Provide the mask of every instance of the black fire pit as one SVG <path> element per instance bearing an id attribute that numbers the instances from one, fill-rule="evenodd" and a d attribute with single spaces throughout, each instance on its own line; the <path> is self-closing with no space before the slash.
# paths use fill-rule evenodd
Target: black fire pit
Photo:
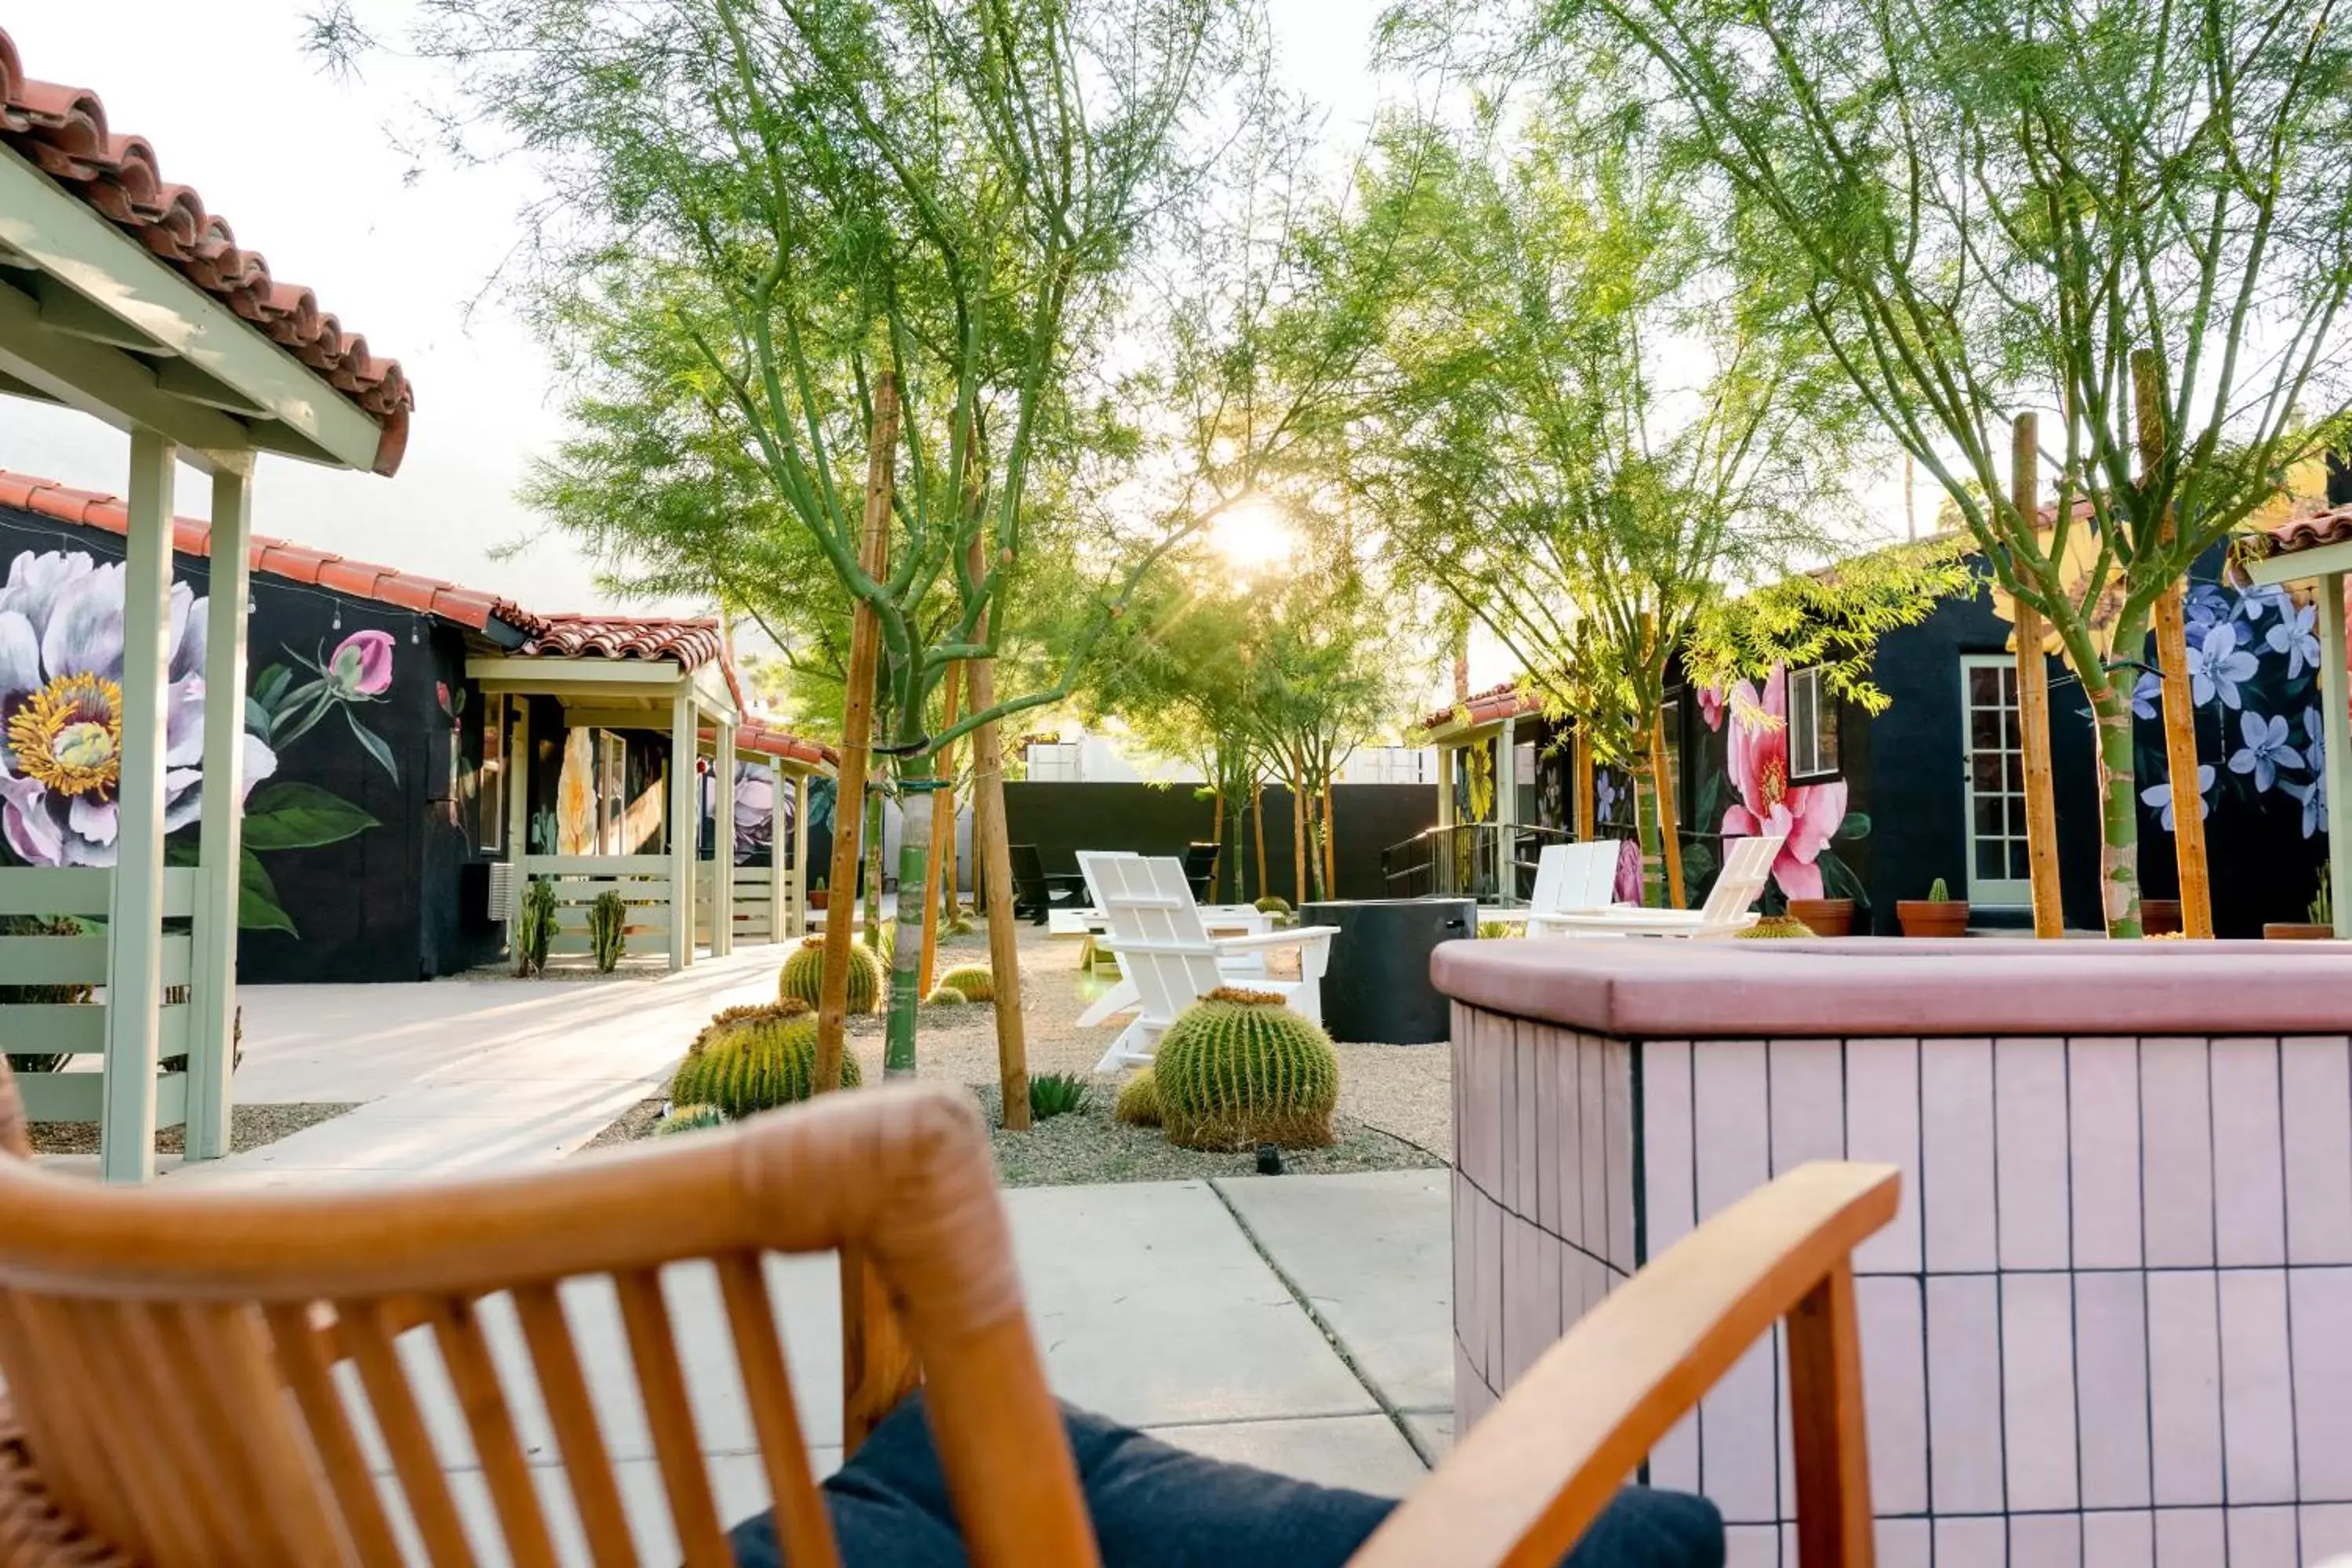
<path id="1" fill-rule="evenodd" d="M 1449 1037 L 1449 1005 L 1430 982 L 1430 957 L 1439 943 L 1475 936 L 1476 904 L 1467 898 L 1350 900 L 1306 903 L 1299 912 L 1301 925 L 1338 927 L 1321 991 L 1325 1026 L 1337 1041 L 1397 1044 L 1435 1043 Z"/>

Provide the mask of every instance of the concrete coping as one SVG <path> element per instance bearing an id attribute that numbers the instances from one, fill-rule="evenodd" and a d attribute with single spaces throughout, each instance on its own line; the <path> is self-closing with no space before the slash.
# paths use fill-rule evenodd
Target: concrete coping
<path id="1" fill-rule="evenodd" d="M 1541 938 L 1449 942 L 1433 952 L 1432 979 L 1444 995 L 1486 1011 L 1626 1038 L 1970 1037 L 1998 1036 L 2342 1035 L 2352 1030 L 2352 943 L 2237 941 L 2053 942 L 2011 939 L 1775 941 Z"/>

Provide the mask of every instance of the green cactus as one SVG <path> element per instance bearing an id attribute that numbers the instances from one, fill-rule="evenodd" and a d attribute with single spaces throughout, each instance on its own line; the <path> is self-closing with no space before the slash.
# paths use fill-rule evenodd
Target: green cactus
<path id="1" fill-rule="evenodd" d="M 1139 1127 L 1158 1127 L 1161 1125 L 1161 1113 L 1152 1070 L 1147 1067 L 1121 1087 L 1114 1105 L 1114 1118 L 1120 1122 Z"/>
<path id="2" fill-rule="evenodd" d="M 1946 879 L 1938 877 L 1932 880 L 1927 894 L 1927 901 L 1938 903 L 1949 901 L 1948 887 Z"/>
<path id="3" fill-rule="evenodd" d="M 970 1000 L 962 992 L 945 984 L 940 984 L 923 1000 L 926 1006 L 961 1006 L 968 1005 Z"/>
<path id="4" fill-rule="evenodd" d="M 1733 934 L 1741 939 L 1764 940 L 1812 938 L 1816 933 L 1801 921 L 1791 916 L 1762 916 L 1752 925 Z"/>
<path id="5" fill-rule="evenodd" d="M 1497 940 L 1524 937 L 1527 928 L 1523 922 L 1504 921 L 1480 921 L 1476 928 L 1476 937 L 1483 940 Z"/>
<path id="6" fill-rule="evenodd" d="M 593 961 L 598 973 L 610 973 L 615 969 L 625 950 L 626 908 L 617 890 L 601 892 L 591 907 L 588 915 L 588 927 Z"/>
<path id="7" fill-rule="evenodd" d="M 722 1010 L 712 1017 L 689 1046 L 688 1055 L 691 1056 L 702 1050 L 713 1040 L 737 1025 L 750 1023 L 787 1023 L 796 1018 L 814 1016 L 814 1008 L 795 996 L 775 1002 L 734 1005 Z"/>
<path id="8" fill-rule="evenodd" d="M 780 994 L 786 998 L 799 998 L 813 1008 L 820 1005 L 824 960 L 824 937 L 808 937 L 785 963 L 780 975 Z M 849 946 L 850 961 L 846 1006 L 850 1015 L 873 1013 L 882 997 L 885 984 L 883 963 L 866 945 L 854 942 Z"/>
<path id="9" fill-rule="evenodd" d="M 511 939 L 519 974 L 528 977 L 543 972 L 557 927 L 557 903 L 553 883 L 546 879 L 531 879 L 525 890 L 516 928 Z"/>
<path id="10" fill-rule="evenodd" d="M 970 934 L 973 928 L 972 921 L 968 917 L 960 913 L 948 922 L 944 934 L 950 938 L 961 937 Z"/>
<path id="11" fill-rule="evenodd" d="M 940 976 L 940 987 L 959 991 L 968 1002 L 990 1002 L 995 999 L 992 971 L 986 964 L 966 964 L 950 968 Z"/>
<path id="12" fill-rule="evenodd" d="M 817 1026 L 815 1018 L 803 1011 L 787 1011 L 789 1004 L 714 1025 L 698 1039 L 675 1074 L 668 1095 L 674 1104 L 713 1106 L 732 1119 L 809 1099 L 814 1080 Z M 858 1087 L 863 1078 L 853 1052 L 843 1052 L 840 1083 L 843 1088 Z"/>
<path id="13" fill-rule="evenodd" d="M 675 1104 L 668 1114 L 656 1123 L 653 1131 L 655 1136 L 667 1136 L 716 1128 L 727 1124 L 730 1120 L 724 1111 L 714 1106 L 703 1105 Z"/>
<path id="14" fill-rule="evenodd" d="M 1328 1146 L 1333 1141 L 1331 1116 L 1336 1104 L 1339 1074 L 1336 1055 L 1325 1032 L 1271 994 L 1222 986 L 1181 1014 L 1162 1036 L 1152 1071 L 1162 1121 L 1171 1142 L 1202 1150 L 1244 1148 L 1266 1142 L 1292 1148 Z"/>
<path id="15" fill-rule="evenodd" d="M 2320 869 L 2315 897 L 2309 906 L 2307 911 L 2310 923 L 2317 925 L 2333 925 L 2331 875 L 2329 867 L 2324 864 Z"/>
<path id="16" fill-rule="evenodd" d="M 1287 916 L 1293 913 L 1292 906 L 1285 900 L 1276 895 L 1267 895 L 1255 900 L 1254 906 L 1260 912 L 1279 916 Z"/>

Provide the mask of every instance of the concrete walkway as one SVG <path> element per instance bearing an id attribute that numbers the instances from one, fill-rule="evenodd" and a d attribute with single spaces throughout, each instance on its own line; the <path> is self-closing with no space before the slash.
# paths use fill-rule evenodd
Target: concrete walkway
<path id="1" fill-rule="evenodd" d="M 1392 1496 L 1406 1491 L 1451 1442 L 1450 1211 L 1444 1172 L 1419 1172 L 1022 1189 L 1005 1194 L 1028 1300 L 1055 1394 L 1201 1452 Z M 660 1091 L 662 1076 L 712 1011 L 772 994 L 775 952 L 760 947 L 665 978 L 558 984 L 488 978 L 412 985 L 252 987 L 244 992 L 247 1056 L 236 1083 L 243 1102 L 364 1100 L 354 1112 L 220 1163 L 165 1165 L 172 1185 L 373 1185 L 551 1163 L 570 1154 L 637 1100 Z M 712 1276 L 688 1266 L 665 1275 L 721 1513 L 737 1518 L 767 1503 Z M 647 1562 L 677 1557 L 612 1291 L 595 1283 L 565 1292 Z M 807 1258 L 773 1264 L 779 1312 L 817 1469 L 839 1463 L 839 1317 L 832 1261 Z M 485 1521 L 490 1510 L 457 1405 L 428 1335 L 403 1342 L 463 1506 Z M 581 1546 L 536 1394 L 520 1394 L 515 1411 L 567 1551 L 577 1561 Z M 528 1360 L 502 1299 L 490 1300 L 482 1319 L 512 1389 L 528 1387 Z"/>

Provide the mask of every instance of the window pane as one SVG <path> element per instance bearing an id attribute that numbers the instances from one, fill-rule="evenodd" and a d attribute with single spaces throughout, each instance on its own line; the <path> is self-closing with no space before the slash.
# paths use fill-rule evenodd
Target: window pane
<path id="1" fill-rule="evenodd" d="M 1969 716 L 1969 733 L 1971 746 L 1981 751 L 1996 751 L 2000 745 L 2000 710 L 1991 707 L 1973 707 Z"/>
<path id="2" fill-rule="evenodd" d="M 1990 707 L 1997 705 L 2000 699 L 2000 670 L 1994 667 L 1973 667 L 1968 672 L 1969 700 L 1971 707 Z"/>
<path id="3" fill-rule="evenodd" d="M 1823 692 L 1817 705 L 1815 763 L 1818 772 L 1830 773 L 1837 771 L 1840 765 L 1839 750 L 1838 710 L 1834 699 Z"/>
<path id="4" fill-rule="evenodd" d="M 2012 749 L 2021 747 L 2021 730 L 2019 712 L 2013 707 L 2003 710 L 2003 731 L 2006 745 Z"/>
<path id="5" fill-rule="evenodd" d="M 1980 879 L 1999 879 L 2004 878 L 2006 860 L 2002 840 L 1979 840 L 1976 848 L 1976 875 Z"/>
<path id="6" fill-rule="evenodd" d="M 2011 792 L 2021 794 L 2024 788 L 2022 763 L 2021 754 L 2011 752 L 2005 756 L 2007 787 Z"/>
<path id="7" fill-rule="evenodd" d="M 2001 797 L 1996 795 L 1979 795 L 1975 801 L 1975 830 L 1979 837 L 1999 837 L 2005 832 L 2005 816 Z"/>
<path id="8" fill-rule="evenodd" d="M 1970 762 L 1973 786 L 1980 794 L 1996 793 L 2001 788 L 2002 779 L 2000 755 L 1995 752 L 1979 752 L 1972 756 Z"/>
<path id="9" fill-rule="evenodd" d="M 2022 840 L 2011 841 L 2010 850 L 2011 878 L 2020 880 L 2031 880 L 2031 858 L 2029 846 Z"/>

